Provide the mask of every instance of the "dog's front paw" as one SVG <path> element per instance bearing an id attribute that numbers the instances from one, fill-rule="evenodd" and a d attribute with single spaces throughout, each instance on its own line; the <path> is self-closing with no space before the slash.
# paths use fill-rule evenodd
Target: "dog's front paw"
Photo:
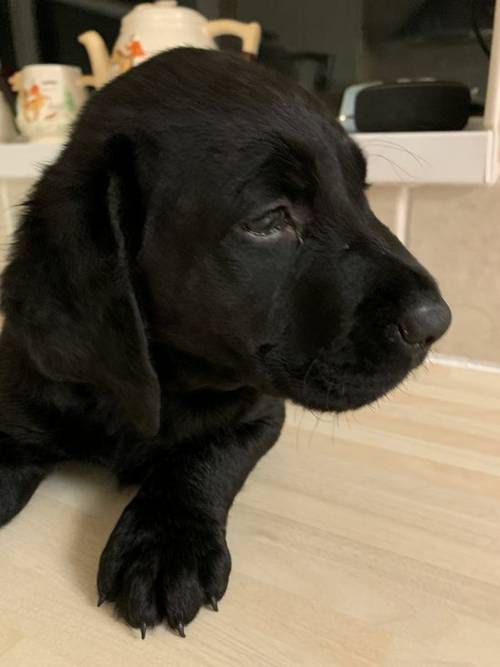
<path id="1" fill-rule="evenodd" d="M 140 628 L 143 638 L 147 628 L 158 624 L 164 620 L 184 637 L 184 626 L 193 619 L 203 604 L 210 604 L 216 611 L 218 602 L 225 592 L 231 567 L 231 561 L 225 538 L 225 530 L 219 524 L 191 516 L 176 520 L 170 516 L 158 515 L 150 503 L 135 499 L 127 507 L 111 535 L 100 560 L 98 578 L 99 603 L 113 601 L 118 612 L 131 626 Z"/>

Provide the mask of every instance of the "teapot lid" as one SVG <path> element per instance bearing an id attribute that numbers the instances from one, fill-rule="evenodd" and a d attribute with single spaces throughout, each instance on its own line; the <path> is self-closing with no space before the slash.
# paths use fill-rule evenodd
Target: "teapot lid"
<path id="1" fill-rule="evenodd" d="M 134 9 L 157 9 L 170 8 L 174 8 L 178 6 L 177 0 L 156 0 L 155 2 L 147 3 L 141 3 L 136 5 Z"/>
<path id="2" fill-rule="evenodd" d="M 193 24 L 194 21 L 200 30 L 206 22 L 205 17 L 194 9 L 187 7 L 179 6 L 177 0 L 158 0 L 155 2 L 148 2 L 135 5 L 131 11 L 122 18 L 122 29 L 130 30 L 134 31 L 137 27 L 137 21 L 144 21 L 147 23 L 141 24 L 143 30 L 149 30 L 153 28 L 157 30 L 161 30 L 160 20 L 169 19 L 170 16 L 176 16 L 178 20 L 182 20 L 186 19 Z"/>

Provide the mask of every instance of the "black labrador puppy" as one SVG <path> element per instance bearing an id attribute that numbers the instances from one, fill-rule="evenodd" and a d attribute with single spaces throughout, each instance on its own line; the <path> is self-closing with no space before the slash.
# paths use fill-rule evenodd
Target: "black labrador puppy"
<path id="1" fill-rule="evenodd" d="M 316 98 L 273 72 L 229 54 L 185 48 L 160 55 L 113 81 L 89 101 L 61 158 L 44 172 L 27 202 L 1 286 L 5 321 L 0 341 L 0 526 L 21 511 L 41 481 L 59 461 L 80 460 L 109 466 L 123 483 L 139 483 L 140 489 L 119 520 L 102 555 L 98 575 L 99 602 L 112 601 L 126 621 L 143 632 L 164 620 L 181 634 L 203 604 L 216 605 L 226 590 L 231 562 L 224 535 L 229 508 L 252 468 L 280 436 L 286 398 L 315 410 L 340 412 L 360 407 L 391 390 L 424 359 L 431 344 L 447 330 L 451 314 L 431 276 L 372 213 L 365 198 L 365 161 L 360 151 Z"/>

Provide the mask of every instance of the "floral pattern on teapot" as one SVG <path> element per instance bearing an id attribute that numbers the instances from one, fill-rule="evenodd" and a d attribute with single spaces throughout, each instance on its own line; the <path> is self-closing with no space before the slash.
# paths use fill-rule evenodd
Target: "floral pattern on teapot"
<path id="1" fill-rule="evenodd" d="M 111 58 L 111 75 L 112 77 L 126 72 L 134 66 L 146 60 L 150 55 L 145 51 L 140 39 L 134 36 L 132 36 L 124 47 L 116 47 Z"/>

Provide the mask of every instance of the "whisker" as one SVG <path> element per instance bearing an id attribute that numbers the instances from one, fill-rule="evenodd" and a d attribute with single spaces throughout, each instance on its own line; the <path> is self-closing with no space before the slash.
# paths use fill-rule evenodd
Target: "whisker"
<path id="1" fill-rule="evenodd" d="M 310 433 L 308 445 L 309 449 L 310 448 L 315 435 L 320 421 L 318 417 L 316 417 L 315 427 L 314 425 L 314 427 Z"/>
<path id="2" fill-rule="evenodd" d="M 401 173 L 405 176 L 410 179 L 415 180 L 415 176 L 405 169 L 396 163 L 386 156 L 380 154 L 374 153 L 369 153 L 368 156 L 369 158 L 373 157 L 382 159 L 389 163 L 393 167 L 395 175 L 399 178 L 401 178 Z"/>
<path id="3" fill-rule="evenodd" d="M 374 139 L 366 142 L 366 146 L 372 146 L 387 147 L 399 151 L 408 155 L 415 160 L 417 164 L 422 167 L 428 165 L 429 161 L 422 157 L 422 156 L 415 153 L 404 146 L 387 140 Z"/>
<path id="4" fill-rule="evenodd" d="M 304 417 L 305 411 L 306 410 L 302 407 L 300 410 L 300 414 L 299 423 L 296 432 L 296 450 L 297 452 L 300 445 L 299 440 L 299 439 L 302 432 L 302 422 Z"/>
<path id="5" fill-rule="evenodd" d="M 312 369 L 319 359 L 318 357 L 315 357 L 307 369 L 302 382 L 302 395 L 305 400 L 306 392 L 306 386 L 308 377 Z"/>

